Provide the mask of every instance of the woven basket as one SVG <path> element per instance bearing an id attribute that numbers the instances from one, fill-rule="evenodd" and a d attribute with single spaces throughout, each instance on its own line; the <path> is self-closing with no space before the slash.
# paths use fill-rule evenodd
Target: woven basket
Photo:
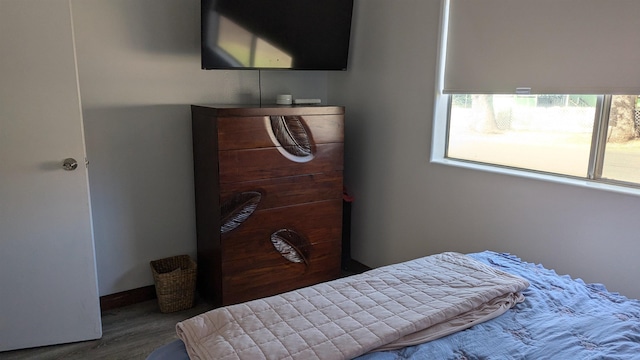
<path id="1" fill-rule="evenodd" d="M 197 264 L 187 255 L 180 255 L 150 262 L 155 284 L 156 293 L 161 313 L 168 313 L 186 309 L 193 307 L 196 282 Z"/>

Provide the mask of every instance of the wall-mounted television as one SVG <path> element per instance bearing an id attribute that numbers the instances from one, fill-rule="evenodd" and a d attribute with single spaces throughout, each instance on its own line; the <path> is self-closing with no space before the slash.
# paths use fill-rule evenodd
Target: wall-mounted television
<path id="1" fill-rule="evenodd" d="M 201 56 L 203 69 L 280 69 L 303 70 L 346 70 L 348 57 L 352 14 L 354 0 L 201 0 L 202 21 L 201 26 Z"/>

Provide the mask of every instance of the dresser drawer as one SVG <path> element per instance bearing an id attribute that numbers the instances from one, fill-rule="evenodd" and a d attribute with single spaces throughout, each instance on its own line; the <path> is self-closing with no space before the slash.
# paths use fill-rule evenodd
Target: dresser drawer
<path id="1" fill-rule="evenodd" d="M 221 235 L 221 256 L 223 263 L 231 262 L 246 259 L 253 261 L 258 257 L 267 254 L 285 259 L 278 251 L 271 240 L 273 234 L 282 229 L 288 229 L 300 236 L 293 245 L 299 247 L 305 260 L 311 259 L 318 255 L 311 250 L 315 244 L 340 240 L 342 235 L 342 200 L 333 200 L 258 211 L 254 212 L 248 219 L 239 226 Z"/>
<path id="2" fill-rule="evenodd" d="M 256 210 L 261 210 L 327 200 L 331 200 L 342 199 L 343 185 L 343 175 L 342 171 L 331 171 L 333 172 L 284 177 L 253 181 L 225 183 L 220 185 L 220 192 L 221 204 L 228 204 L 233 202 L 237 199 L 239 194 L 250 192 L 260 193 L 260 199 Z"/>
<path id="3" fill-rule="evenodd" d="M 296 162 L 286 157 L 275 147 L 268 148 L 222 151 L 218 153 L 219 183 L 240 182 L 281 177 L 339 171 L 343 170 L 343 156 L 344 147 L 342 143 L 330 143 L 328 144 L 320 144 L 315 147 L 315 153 L 312 160 L 305 162 Z"/>
<path id="4" fill-rule="evenodd" d="M 338 240 L 314 245 L 312 250 L 317 255 L 309 260 L 309 264 L 292 263 L 274 253 L 257 254 L 251 258 L 223 264 L 222 275 L 223 305 L 237 303 L 288 291 L 307 286 L 320 282 L 332 280 L 338 278 L 340 274 L 340 258 L 341 244 Z"/>
<path id="5" fill-rule="evenodd" d="M 288 143 L 286 138 L 279 141 L 275 134 L 278 130 L 287 132 L 290 141 L 295 141 L 297 137 L 305 137 L 313 144 L 344 142 L 343 129 L 344 115 L 307 115 L 301 116 L 276 117 L 273 122 L 270 116 L 258 117 L 220 117 L 217 122 L 218 132 L 218 150 L 231 150 L 283 146 Z M 295 136 L 299 124 L 304 129 L 299 136 Z"/>

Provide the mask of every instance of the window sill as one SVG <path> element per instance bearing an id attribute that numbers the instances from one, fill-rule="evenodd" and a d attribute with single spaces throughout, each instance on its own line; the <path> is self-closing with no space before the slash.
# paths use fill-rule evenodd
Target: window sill
<path id="1" fill-rule="evenodd" d="M 585 179 L 581 179 L 551 174 L 517 169 L 483 164 L 452 159 L 440 158 L 432 158 L 431 163 L 474 170 L 507 175 L 516 177 L 532 179 L 574 186 L 629 195 L 640 196 L 640 188 L 629 187 Z"/>

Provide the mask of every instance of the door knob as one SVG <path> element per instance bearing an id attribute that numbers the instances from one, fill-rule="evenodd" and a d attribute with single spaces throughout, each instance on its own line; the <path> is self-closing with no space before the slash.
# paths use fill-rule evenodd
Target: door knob
<path id="1" fill-rule="evenodd" d="M 63 161 L 63 169 L 69 171 L 75 170 L 77 168 L 78 164 L 76 160 L 72 158 L 68 158 Z"/>

